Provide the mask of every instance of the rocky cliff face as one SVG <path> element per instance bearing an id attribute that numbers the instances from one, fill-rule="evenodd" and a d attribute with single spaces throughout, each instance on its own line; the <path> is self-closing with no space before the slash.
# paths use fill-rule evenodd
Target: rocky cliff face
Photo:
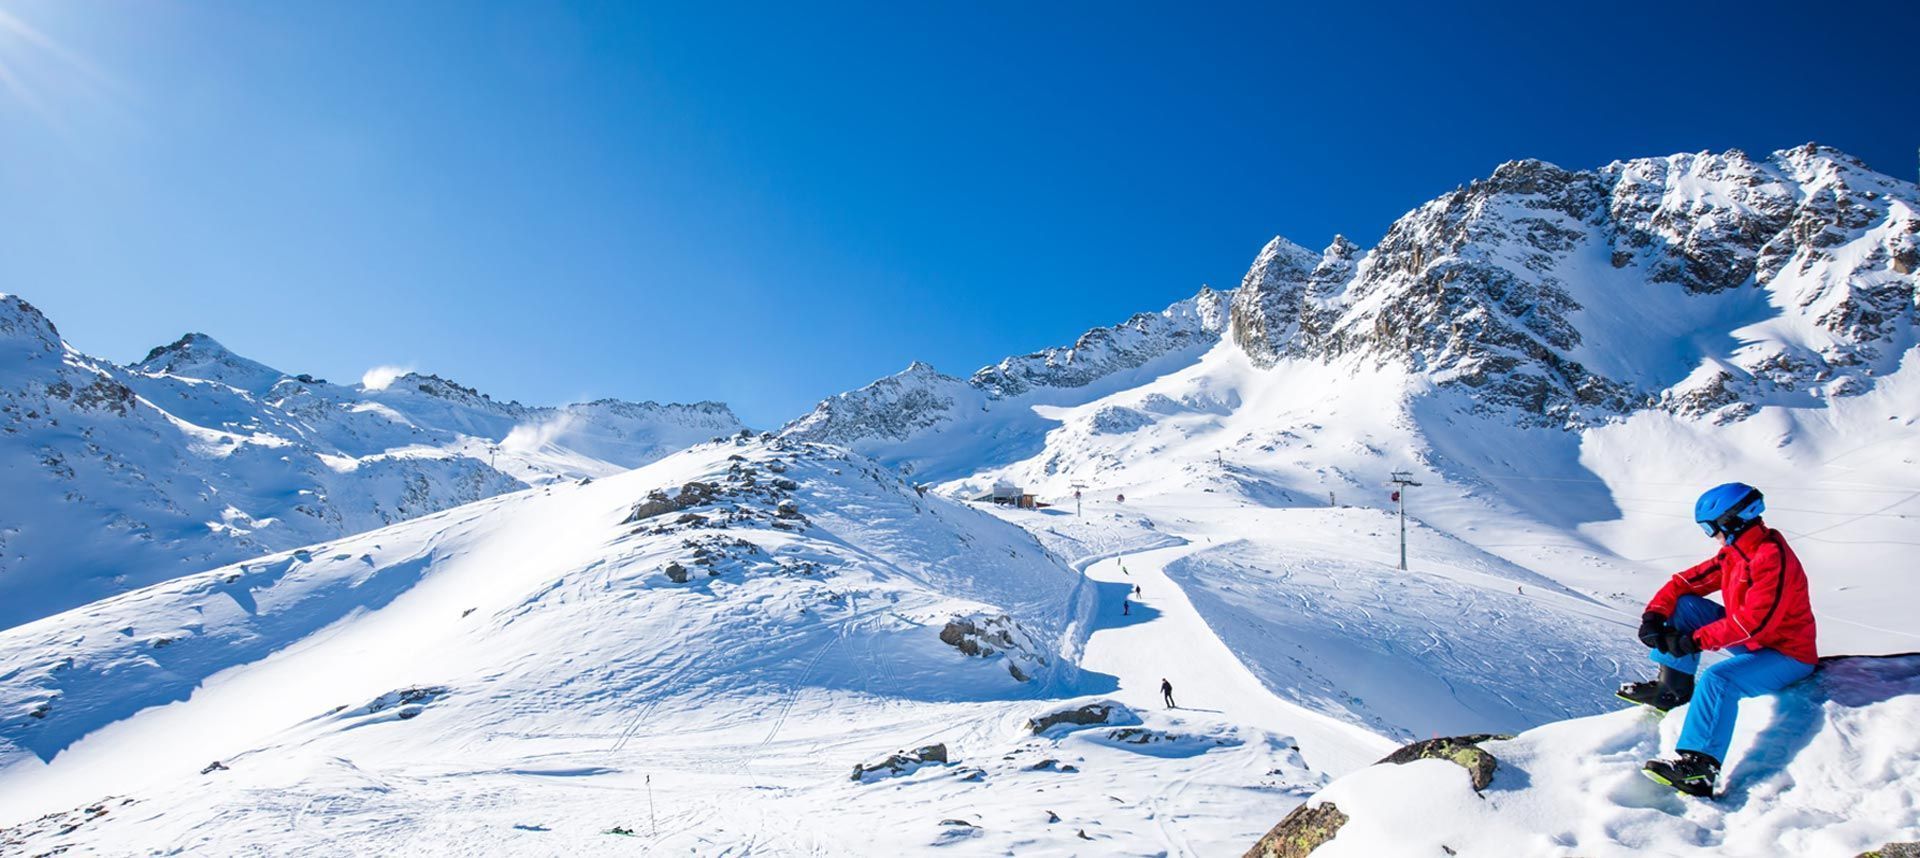
<path id="1" fill-rule="evenodd" d="M 234 354 L 205 334 L 190 334 L 125 367 L 73 350 L 41 312 L 17 296 L 0 296 L 0 469 L 11 475 L 0 499 L 0 628 L 146 584 L 245 558 L 359 532 L 543 482 L 611 473 L 741 428 L 737 419 L 721 404 L 670 405 L 601 401 L 548 409 L 501 402 L 442 378 L 410 374 L 377 391 L 286 373 Z"/>
<path id="2" fill-rule="evenodd" d="M 1231 339 L 1260 365 L 1271 366 L 1282 350 L 1298 336 L 1300 318 L 1306 306 L 1307 283 L 1318 263 L 1311 252 L 1281 237 L 1274 237 L 1259 253 L 1231 299 Z"/>
<path id="3" fill-rule="evenodd" d="M 1912 344 L 1920 266 L 1920 191 L 1834 150 L 1809 144 L 1756 161 L 1742 152 L 1686 154 L 1615 163 L 1595 170 L 1573 172 L 1540 161 L 1517 161 L 1405 215 L 1366 254 L 1339 238 L 1311 268 L 1301 249 L 1279 238 L 1260 253 L 1234 301 L 1233 340 L 1261 365 L 1288 356 L 1328 361 L 1347 358 L 1401 363 L 1440 382 L 1472 391 L 1478 408 L 1510 409 L 1532 421 L 1565 425 L 1651 405 L 1734 420 L 1768 397 L 1848 395 L 1866 390 Z"/>

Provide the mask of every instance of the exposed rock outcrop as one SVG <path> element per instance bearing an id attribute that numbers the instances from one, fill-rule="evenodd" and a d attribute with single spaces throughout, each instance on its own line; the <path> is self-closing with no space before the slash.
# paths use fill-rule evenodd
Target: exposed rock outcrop
<path id="1" fill-rule="evenodd" d="M 942 742 L 908 751 L 900 751 L 873 763 L 857 764 L 854 768 L 850 779 L 857 782 L 909 774 L 926 765 L 933 764 L 943 765 L 949 763 L 948 750 Z"/>
<path id="2" fill-rule="evenodd" d="M 983 658 L 1006 657 L 1009 673 L 1018 681 L 1026 683 L 1038 669 L 1050 663 L 1038 641 L 1010 617 L 1005 615 L 975 615 L 951 619 L 939 632 L 939 640 L 969 656 Z"/>
<path id="3" fill-rule="evenodd" d="M 1060 726 L 1126 725 L 1139 723 L 1139 718 L 1132 710 L 1124 705 L 1112 700 L 1100 700 L 1078 706 L 1059 709 L 1040 714 L 1028 720 L 1027 727 L 1032 733 L 1041 734 Z"/>
<path id="4" fill-rule="evenodd" d="M 1333 839 L 1349 818 L 1330 801 L 1317 804 L 1303 804 L 1297 807 L 1263 837 L 1245 854 L 1244 858 L 1307 858 L 1316 848 Z"/>
<path id="5" fill-rule="evenodd" d="M 1404 746 L 1377 763 L 1398 765 L 1424 759 L 1441 759 L 1455 763 L 1467 771 L 1473 788 L 1477 791 L 1484 790 L 1491 782 L 1499 762 L 1491 753 L 1480 747 L 1478 743 L 1512 738 L 1509 736 L 1490 734 L 1473 734 L 1419 741 Z"/>

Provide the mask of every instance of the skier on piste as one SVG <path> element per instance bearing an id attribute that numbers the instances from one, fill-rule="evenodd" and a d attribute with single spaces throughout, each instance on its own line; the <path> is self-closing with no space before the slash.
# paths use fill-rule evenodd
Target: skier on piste
<path id="1" fill-rule="evenodd" d="M 1173 695 L 1173 688 L 1169 680 L 1163 678 L 1161 685 L 1161 690 L 1165 705 L 1169 708 L 1177 708 Z"/>
<path id="2" fill-rule="evenodd" d="M 1621 686 L 1619 697 L 1665 711 L 1691 702 L 1673 758 L 1650 760 L 1642 769 L 1649 778 L 1689 795 L 1711 797 L 1732 737 L 1739 699 L 1774 692 L 1811 674 L 1817 662 L 1816 631 L 1804 570 L 1782 535 L 1760 519 L 1765 504 L 1759 490 L 1741 483 L 1727 483 L 1706 491 L 1695 504 L 1695 520 L 1723 545 L 1712 558 L 1674 575 L 1649 601 L 1637 635 L 1661 669 L 1656 679 Z M 1730 657 L 1695 673 L 1703 650 L 1726 650 Z M 1725 607 L 1703 597 L 1720 591 Z"/>

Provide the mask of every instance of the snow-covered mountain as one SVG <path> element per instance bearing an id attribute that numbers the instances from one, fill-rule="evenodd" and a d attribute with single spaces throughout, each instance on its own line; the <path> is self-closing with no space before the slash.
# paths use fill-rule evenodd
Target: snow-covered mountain
<path id="1" fill-rule="evenodd" d="M 1518 161 L 1406 215 L 1371 249 L 1337 236 L 1320 253 L 1275 238 L 1232 292 L 1211 291 L 960 379 L 922 365 L 828 400 L 772 437 L 740 432 L 623 473 L 570 481 L 623 448 L 614 418 L 503 405 L 433 376 L 403 376 L 376 390 L 286 377 L 193 336 L 129 369 L 84 359 L 44 327 L 39 358 L 0 316 L 38 415 L 69 432 L 131 426 L 232 477 L 216 486 L 199 468 L 188 523 L 234 494 L 298 504 L 309 455 L 327 474 L 458 465 L 527 489 L 179 577 L 0 631 L 0 851 L 225 852 L 252 849 L 582 854 L 640 839 L 647 851 L 710 854 L 1220 854 L 1244 849 L 1293 808 L 1336 805 L 1353 818 L 1328 853 L 1605 854 L 1711 847 L 1765 855 L 1775 834 L 1804 854 L 1837 855 L 1916 832 L 1897 812 L 1914 807 L 1911 659 L 1866 678 L 1831 671 L 1775 700 L 1751 700 L 1730 763 L 1737 803 L 1699 810 L 1633 786 L 1665 723 L 1614 709 L 1613 684 L 1651 669 L 1631 631 L 1644 598 L 1672 571 L 1712 553 L 1688 514 L 1700 489 L 1733 478 L 1755 483 L 1808 569 L 1824 653 L 1920 650 L 1920 580 L 1905 572 L 1920 503 L 1915 188 L 1812 145 L 1755 160 L 1736 152 L 1638 160 L 1581 172 Z M 1476 793 L 1451 761 L 1371 766 L 1405 739 L 1497 730 L 1502 773 Z M 1004 479 L 1055 505 L 1004 510 L 961 501 Z M 1405 571 L 1388 478 L 1408 474 Z M 386 499 L 377 484 L 315 488 Z"/>
<path id="2" fill-rule="evenodd" d="M 1263 369 L 1286 357 L 1330 363 L 1349 357 L 1402 368 L 1471 393 L 1478 407 L 1531 423 L 1578 426 L 1650 407 L 1731 421 L 1769 403 L 1806 405 L 1866 391 L 1915 345 L 1915 285 L 1920 277 L 1920 190 L 1828 147 L 1809 144 L 1756 161 L 1738 150 L 1639 159 L 1573 172 L 1539 161 L 1516 161 L 1406 214 L 1369 250 L 1337 235 L 1319 255 L 1278 236 L 1261 250 L 1237 290 L 1207 290 L 1162 312 L 1089 332 L 1076 343 L 985 367 L 964 383 L 976 396 L 924 364 L 823 403 L 786 429 L 789 435 L 880 450 L 891 461 L 918 462 L 913 439 L 953 431 L 952 424 L 1004 422 L 975 416 L 978 408 L 1042 390 L 1111 390 L 1205 349 L 1224 332 Z"/>
<path id="3" fill-rule="evenodd" d="M 1587 421 L 1656 404 L 1679 413 L 1737 418 L 1768 402 L 1805 404 L 1866 391 L 1875 376 L 1891 372 L 1914 343 L 1915 272 L 1920 270 L 1920 196 L 1914 185 L 1876 173 L 1842 152 L 1809 144 L 1755 161 L 1737 150 L 1634 160 L 1587 171 L 1570 171 L 1538 161 L 1515 161 L 1398 219 L 1379 244 L 1354 261 L 1355 248 L 1338 237 L 1315 266 L 1291 245 L 1264 251 L 1234 300 L 1235 338 L 1262 362 L 1284 355 L 1327 361 L 1349 355 L 1409 367 L 1439 382 L 1471 390 L 1480 405 L 1516 410 L 1556 423 Z"/>
<path id="4" fill-rule="evenodd" d="M 1518 161 L 1406 215 L 1369 251 L 1339 236 L 1317 254 L 1278 237 L 1262 249 L 1238 290 L 1204 295 L 1228 323 L 1116 373 L 1068 348 L 1050 351 L 1053 364 L 1076 367 L 1075 385 L 996 396 L 923 367 L 828 401 L 785 431 L 804 438 L 831 424 L 835 440 L 939 482 L 938 492 L 971 497 L 1004 480 L 1071 508 L 1076 484 L 1090 515 L 1148 516 L 1162 528 L 1224 541 L 1168 568 L 1208 620 L 1274 691 L 1391 736 L 1425 735 L 1433 729 L 1510 729 L 1604 709 L 1579 683 L 1640 670 L 1635 652 L 1591 644 L 1589 652 L 1615 666 L 1576 670 L 1572 687 L 1528 669 L 1481 675 L 1469 633 L 1546 609 L 1527 622 L 1577 625 L 1581 607 L 1548 603 L 1557 591 L 1596 601 L 1623 623 L 1670 572 L 1711 553 L 1688 516 L 1699 490 L 1738 478 L 1769 493 L 1769 521 L 1785 530 L 1811 569 L 1828 652 L 1897 652 L 1920 648 L 1920 633 L 1888 606 L 1920 600 L 1920 581 L 1900 573 L 1920 508 L 1920 373 L 1912 369 L 1920 278 L 1914 266 L 1920 191 L 1830 149 L 1807 145 L 1756 161 L 1738 152 L 1637 160 L 1583 172 Z M 1454 611 L 1395 594 L 1399 582 L 1371 571 L 1398 558 L 1388 479 L 1396 470 L 1410 473 L 1411 565 L 1430 576 L 1426 594 Z M 1430 694 L 1366 696 L 1362 686 L 1409 689 L 1431 677 L 1454 684 Z M 1402 632 L 1423 626 L 1447 646 L 1405 647 Z M 1502 702 L 1475 701 L 1465 688 L 1495 689 Z M 1375 630 L 1357 643 L 1336 643 L 1356 629 Z M 1485 591 L 1504 578 L 1506 596 Z"/>
<path id="5" fill-rule="evenodd" d="M 967 474 L 983 462 L 1030 455 L 1046 421 L 1035 419 L 1034 405 L 1078 404 L 1143 382 L 1190 361 L 1219 341 L 1227 321 L 1227 298 L 1207 287 L 1158 313 L 1141 313 L 1116 326 L 1092 329 L 1071 345 L 1004 359 L 964 380 L 942 374 L 920 361 L 898 374 L 823 401 L 811 413 L 790 423 L 781 434 L 792 439 L 840 445 L 860 452 L 883 451 L 888 461 L 923 479 L 944 479 Z"/>
<path id="6" fill-rule="evenodd" d="M 19 296 L 0 295 L 0 471 L 8 475 L 8 490 L 0 499 L 0 628 L 186 573 L 390 524 L 531 485 L 612 474 L 741 427 L 722 404 L 667 405 L 606 400 L 549 409 L 500 401 L 436 376 L 405 373 L 378 387 L 334 384 L 305 375 L 289 375 L 233 353 L 203 334 L 189 334 L 127 367 L 86 355 L 64 341 L 50 321 Z"/>
<path id="7" fill-rule="evenodd" d="M 1394 469 L 1448 482 L 1414 492 L 1420 521 L 1543 573 L 1568 560 L 1606 573 L 1574 576 L 1593 595 L 1635 589 L 1606 583 L 1613 575 L 1655 570 L 1640 559 L 1673 555 L 1667 521 L 1649 511 L 1677 512 L 1690 491 L 1735 477 L 1778 490 L 1774 510 L 1806 514 L 1804 531 L 1849 527 L 1854 538 L 1810 547 L 1841 575 L 1895 561 L 1898 545 L 1872 545 L 1875 526 L 1906 522 L 1902 486 L 1916 486 L 1911 363 L 1920 296 L 1920 188 L 1872 171 L 1846 154 L 1812 144 L 1756 159 L 1735 151 L 1632 160 L 1582 172 L 1519 160 L 1407 214 L 1370 250 L 1338 236 L 1318 255 L 1280 237 L 1262 249 L 1238 289 L 1179 304 L 1166 316 L 1201 321 L 1184 348 L 1156 348 L 1152 362 L 1088 359 L 1084 345 L 1046 352 L 1048 366 L 1073 367 L 1073 385 L 990 393 L 997 366 L 964 384 L 923 367 L 828 400 L 785 431 L 796 438 L 823 436 L 971 492 L 1001 477 L 1063 499 L 1077 482 L 1105 491 L 1183 488 L 1202 478 L 1257 505 L 1384 502 L 1380 486 Z M 1484 533 L 1510 521 L 1556 535 L 1525 551 Z"/>

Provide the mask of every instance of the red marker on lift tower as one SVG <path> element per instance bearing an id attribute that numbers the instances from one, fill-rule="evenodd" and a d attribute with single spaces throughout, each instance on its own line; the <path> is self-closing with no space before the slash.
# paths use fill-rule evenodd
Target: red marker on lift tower
<path id="1" fill-rule="evenodd" d="M 1410 472 L 1396 471 L 1391 474 L 1390 482 L 1399 487 L 1392 493 L 1391 498 L 1398 507 L 1400 523 L 1400 559 L 1399 568 L 1403 571 L 1407 570 L 1406 533 L 1404 491 L 1407 487 L 1419 486 L 1422 484 L 1412 480 Z"/>

